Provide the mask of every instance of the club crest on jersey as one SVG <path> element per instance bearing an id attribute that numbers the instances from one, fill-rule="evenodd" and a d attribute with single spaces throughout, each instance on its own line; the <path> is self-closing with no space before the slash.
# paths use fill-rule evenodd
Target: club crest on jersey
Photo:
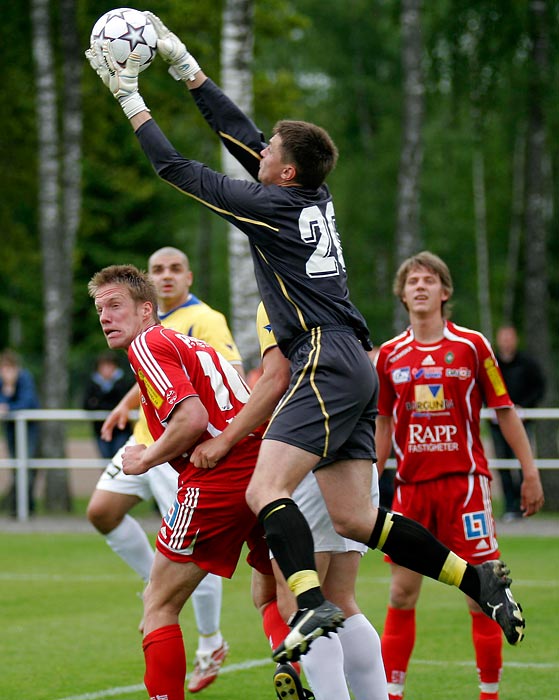
<path id="1" fill-rule="evenodd" d="M 144 385 L 149 399 L 154 406 L 158 409 L 162 406 L 164 400 L 162 396 L 160 395 L 149 381 L 143 371 L 140 369 L 138 372 L 138 378 Z"/>
<path id="2" fill-rule="evenodd" d="M 166 393 L 166 400 L 169 405 L 174 405 L 178 398 L 175 390 L 173 389 L 169 389 Z"/>
<path id="3" fill-rule="evenodd" d="M 402 368 L 398 368 L 392 371 L 392 380 L 395 385 L 410 382 L 411 380 L 411 376 L 410 367 L 404 367 Z"/>
<path id="4" fill-rule="evenodd" d="M 463 522 L 464 532 L 467 540 L 481 539 L 489 536 L 489 530 L 486 515 L 482 510 L 478 512 L 463 514 L 462 518 Z"/>

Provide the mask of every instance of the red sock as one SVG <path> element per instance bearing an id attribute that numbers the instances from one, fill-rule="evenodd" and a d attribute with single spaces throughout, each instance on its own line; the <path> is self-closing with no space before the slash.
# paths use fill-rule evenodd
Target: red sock
<path id="1" fill-rule="evenodd" d="M 148 634 L 143 641 L 143 646 L 146 670 L 144 680 L 150 699 L 162 697 L 168 700 L 185 700 L 186 657 L 181 629 L 177 623 L 159 628 Z"/>
<path id="2" fill-rule="evenodd" d="M 281 616 L 278 609 L 277 600 L 274 600 L 266 606 L 262 615 L 263 629 L 272 649 L 276 648 L 285 638 L 290 631 L 290 628 Z M 300 667 L 299 663 L 292 663 L 298 674 L 300 674 Z"/>
<path id="3" fill-rule="evenodd" d="M 498 684 L 501 676 L 502 666 L 502 632 L 500 626 L 494 621 L 481 612 L 471 612 L 472 622 L 472 636 L 476 659 L 476 664 L 479 678 L 482 685 L 482 691 L 480 695 L 480 700 L 498 700 Z M 494 686 L 489 688 L 483 688 L 484 685 Z"/>
<path id="4" fill-rule="evenodd" d="M 416 630 L 415 619 L 415 609 L 405 610 L 388 606 L 381 643 L 386 676 L 389 687 L 389 697 L 402 697 L 403 690 L 408 664 L 414 647 Z"/>

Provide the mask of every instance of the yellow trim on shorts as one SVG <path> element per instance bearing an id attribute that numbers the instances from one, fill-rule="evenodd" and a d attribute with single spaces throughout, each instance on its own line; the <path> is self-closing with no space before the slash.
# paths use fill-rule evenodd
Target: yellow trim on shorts
<path id="1" fill-rule="evenodd" d="M 317 387 L 315 381 L 316 369 L 320 355 L 321 333 L 321 328 L 319 327 L 312 329 L 311 336 L 313 342 L 316 340 L 317 351 L 311 372 L 310 382 L 321 409 L 322 414 L 324 417 L 324 426 L 325 438 L 324 447 L 322 455 L 323 458 L 327 456 L 329 443 L 330 432 L 329 425 L 329 416 L 325 404 Z"/>
<path id="2" fill-rule="evenodd" d="M 309 590 L 320 586 L 318 575 L 315 570 L 301 570 L 291 575 L 287 580 L 288 586 L 295 596 L 297 596 Z"/>
<path id="3" fill-rule="evenodd" d="M 467 566 L 467 562 L 453 552 L 449 552 L 438 578 L 440 582 L 458 587 L 462 581 Z"/>

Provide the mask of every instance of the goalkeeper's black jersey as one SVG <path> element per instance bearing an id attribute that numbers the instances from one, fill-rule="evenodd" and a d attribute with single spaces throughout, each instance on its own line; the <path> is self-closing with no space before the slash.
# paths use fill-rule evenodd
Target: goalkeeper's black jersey
<path id="1" fill-rule="evenodd" d="M 344 260 L 337 230 L 332 199 L 326 184 L 316 190 L 262 184 L 247 180 L 236 180 L 216 172 L 199 162 L 184 158 L 169 142 L 154 121 L 150 120 L 137 130 L 139 141 L 159 176 L 208 207 L 248 235 L 260 295 L 268 313 L 280 348 L 287 355 L 290 344 L 298 337 L 317 326 L 342 326 L 352 328 L 367 349 L 371 347 L 366 322 L 349 298 Z M 209 78 L 202 86 L 192 92 L 200 111 L 230 151 L 253 177 L 257 177 L 261 151 L 266 145 L 263 136 L 251 122 Z"/>

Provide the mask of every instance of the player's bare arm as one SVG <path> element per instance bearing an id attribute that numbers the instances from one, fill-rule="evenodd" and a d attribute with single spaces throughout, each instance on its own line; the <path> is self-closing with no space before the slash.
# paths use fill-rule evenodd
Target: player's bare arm
<path id="1" fill-rule="evenodd" d="M 217 437 L 198 445 L 193 452 L 190 459 L 197 468 L 213 468 L 239 440 L 245 437 L 269 418 L 289 383 L 289 363 L 277 346 L 269 349 L 265 354 L 263 360 L 263 373 L 256 383 L 246 404 L 240 412 L 224 431 Z"/>
<path id="2" fill-rule="evenodd" d="M 393 424 L 392 418 L 388 416 L 382 416 L 378 415 L 376 419 L 375 424 L 375 441 L 377 457 L 377 467 L 379 478 L 382 473 L 390 456 L 391 451 Z"/>
<path id="3" fill-rule="evenodd" d="M 502 433 L 521 465 L 523 480 L 521 488 L 521 508 L 524 517 L 535 515 L 544 505 L 544 495 L 539 473 L 533 459 L 530 443 L 523 424 L 515 408 L 496 409 L 497 420 Z"/>
<path id="4" fill-rule="evenodd" d="M 198 397 L 193 396 L 184 400 L 174 407 L 166 428 L 160 437 L 148 447 L 141 445 L 126 448 L 123 457 L 123 471 L 127 474 L 143 474 L 153 467 L 183 455 L 191 448 L 206 430 L 208 425 L 208 413 Z"/>

